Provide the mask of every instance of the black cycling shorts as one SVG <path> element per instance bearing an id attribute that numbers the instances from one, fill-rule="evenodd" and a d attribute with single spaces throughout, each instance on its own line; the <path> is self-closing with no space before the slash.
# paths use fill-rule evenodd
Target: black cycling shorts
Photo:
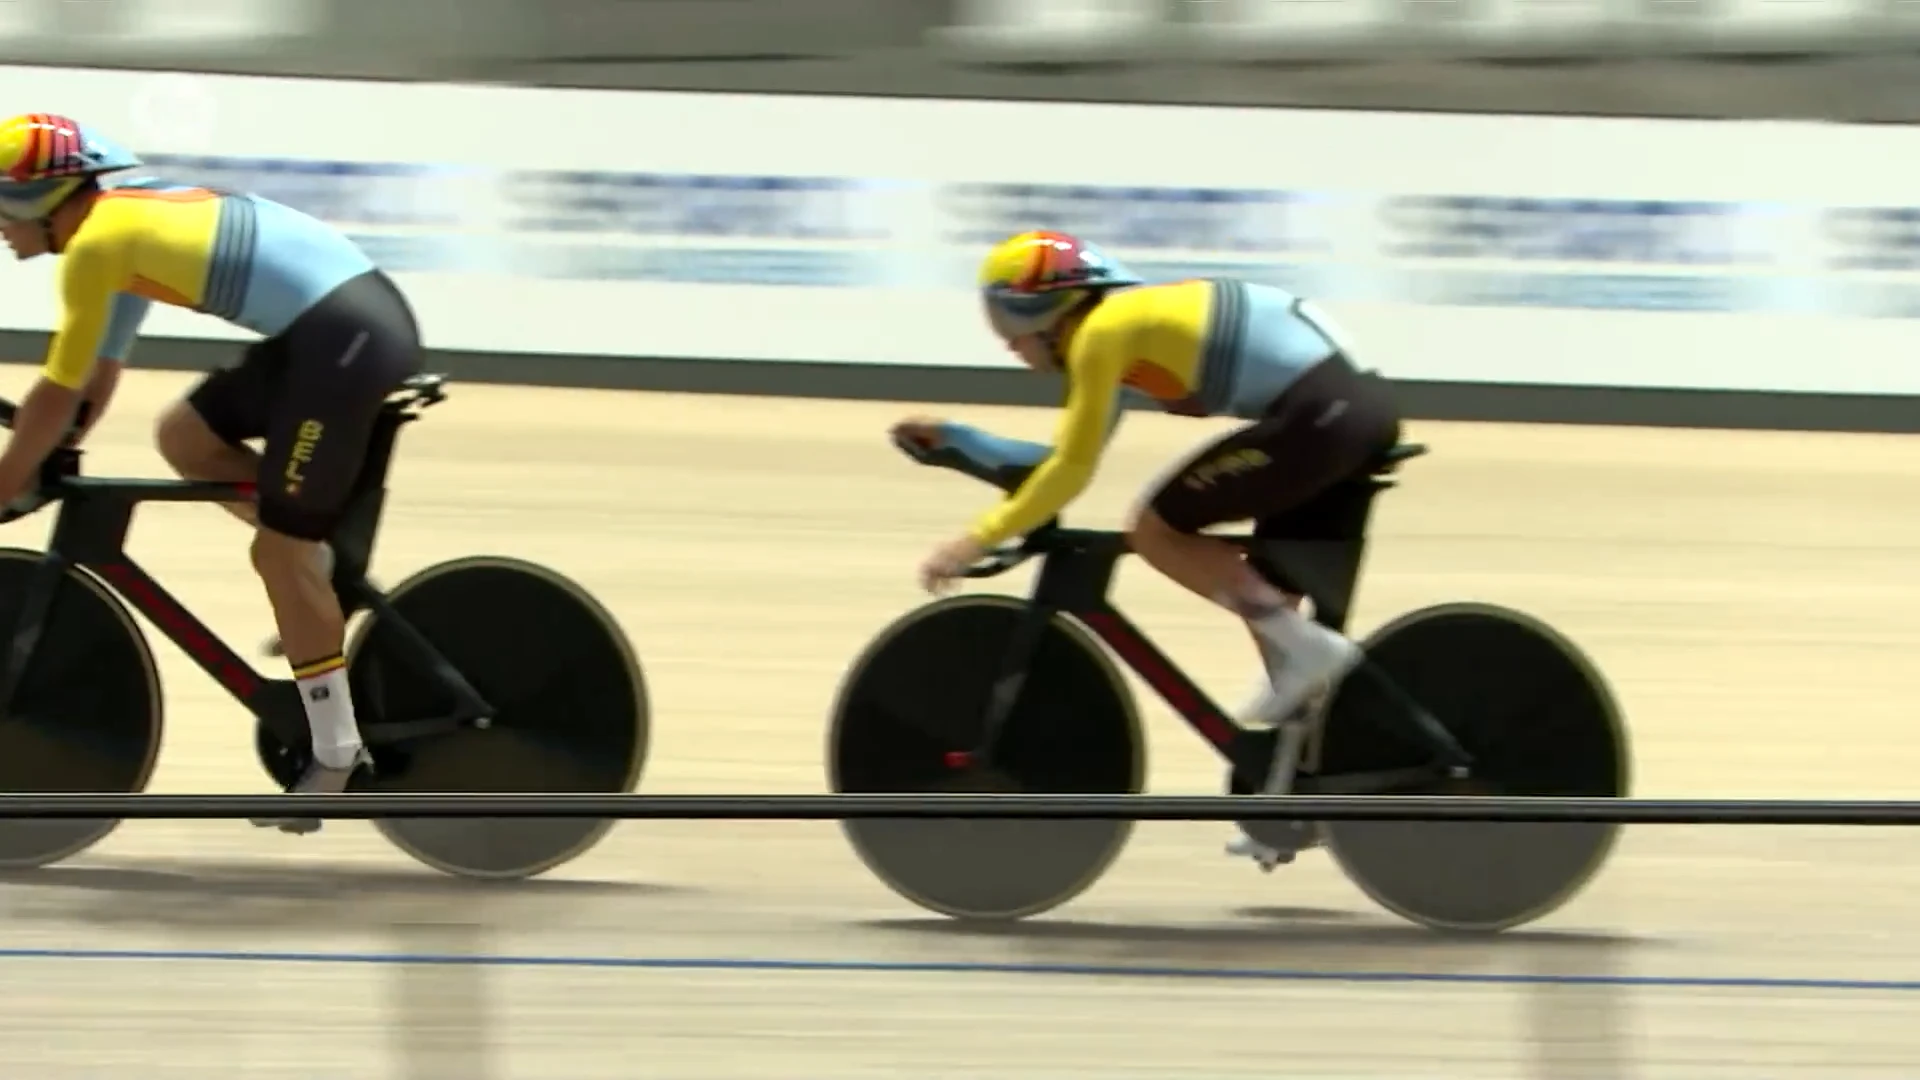
<path id="1" fill-rule="evenodd" d="M 188 394 L 187 402 L 216 435 L 236 447 L 263 438 L 262 460 L 257 480 L 259 522 L 266 529 L 303 539 L 326 540 L 346 511 L 377 416 L 387 396 L 422 368 L 423 360 L 417 324 L 406 300 L 385 273 L 370 271 L 340 284 L 278 335 L 250 345 L 237 366 L 211 373 Z"/>
<path id="2" fill-rule="evenodd" d="M 1366 472 L 1399 441 L 1401 415 L 1382 378 L 1359 371 L 1337 353 L 1310 369 L 1280 394 L 1261 419 L 1227 433 L 1180 463 L 1149 497 L 1152 510 L 1176 531 L 1191 532 L 1229 522 L 1275 518 L 1298 509 L 1337 484 Z"/>

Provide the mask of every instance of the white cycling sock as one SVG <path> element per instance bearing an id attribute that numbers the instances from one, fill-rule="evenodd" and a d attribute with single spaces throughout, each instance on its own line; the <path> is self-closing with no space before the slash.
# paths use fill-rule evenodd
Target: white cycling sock
<path id="1" fill-rule="evenodd" d="M 327 768 L 342 769 L 352 766 L 363 745 L 351 701 L 346 668 L 343 657 L 336 656 L 294 667 L 294 673 L 310 728 L 316 762 Z"/>

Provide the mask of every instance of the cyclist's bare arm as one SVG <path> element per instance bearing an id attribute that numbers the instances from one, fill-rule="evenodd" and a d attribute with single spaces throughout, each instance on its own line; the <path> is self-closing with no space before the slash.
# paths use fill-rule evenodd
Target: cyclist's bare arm
<path id="1" fill-rule="evenodd" d="M 76 243 L 67 250 L 60 272 L 61 316 L 40 375 L 19 403 L 12 432 L 0 457 L 0 497 L 9 501 L 27 489 L 44 460 L 64 441 L 86 397 L 94 388 L 94 376 L 101 354 L 124 351 L 105 347 L 109 324 L 115 321 L 119 283 L 125 279 L 121 250 L 104 244 Z"/>
<path id="2" fill-rule="evenodd" d="M 117 388 L 124 365 L 121 361 L 102 357 L 97 362 L 82 395 L 80 413 L 74 433 L 68 442 L 69 446 L 79 446 L 99 421 L 110 404 Z"/>
<path id="3" fill-rule="evenodd" d="M 150 300 L 124 292 L 113 296 L 95 362 L 83 391 L 78 427 L 70 445 L 78 445 L 101 419 L 111 402 L 140 326 L 151 306 Z"/>

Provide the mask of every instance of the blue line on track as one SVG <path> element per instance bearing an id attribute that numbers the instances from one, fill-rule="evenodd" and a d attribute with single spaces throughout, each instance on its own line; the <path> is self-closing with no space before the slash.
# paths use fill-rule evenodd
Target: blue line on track
<path id="1" fill-rule="evenodd" d="M 1317 983 L 1598 986 L 1680 989 L 1726 989 L 1920 993 L 1920 980 L 1881 980 L 1818 978 L 1415 972 L 1081 964 L 690 957 L 642 957 L 451 955 L 390 953 L 0 948 L 0 959 L 236 962 L 293 964 L 430 965 L 489 967 L 579 968 L 654 970 L 985 975 L 1227 980 Z"/>

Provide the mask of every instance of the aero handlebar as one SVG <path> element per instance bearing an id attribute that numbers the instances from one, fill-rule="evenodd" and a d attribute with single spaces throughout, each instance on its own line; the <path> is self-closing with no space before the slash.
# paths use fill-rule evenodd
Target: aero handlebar
<path id="1" fill-rule="evenodd" d="M 72 425 L 61 443 L 41 466 L 34 486 L 10 503 L 0 507 L 0 525 L 28 516 L 59 498 L 63 492 L 63 482 L 78 475 L 80 470 L 80 452 L 71 445 L 73 438 L 84 428 L 92 410 L 92 403 L 83 401 L 80 405 Z M 12 430 L 17 416 L 17 405 L 11 400 L 0 398 L 0 429 Z"/>
<path id="2" fill-rule="evenodd" d="M 905 455 L 920 464 L 949 469 L 979 480 L 1008 494 L 1015 492 L 1034 470 L 1032 465 L 997 465 L 974 459 L 947 442 L 935 447 L 924 446 L 911 440 L 895 437 L 893 442 Z M 989 553 L 986 558 L 963 571 L 960 576 L 972 579 L 998 576 L 1042 552 L 1042 540 L 1057 527 L 1057 519 L 1039 527 L 1016 543 L 1003 546 Z"/>

